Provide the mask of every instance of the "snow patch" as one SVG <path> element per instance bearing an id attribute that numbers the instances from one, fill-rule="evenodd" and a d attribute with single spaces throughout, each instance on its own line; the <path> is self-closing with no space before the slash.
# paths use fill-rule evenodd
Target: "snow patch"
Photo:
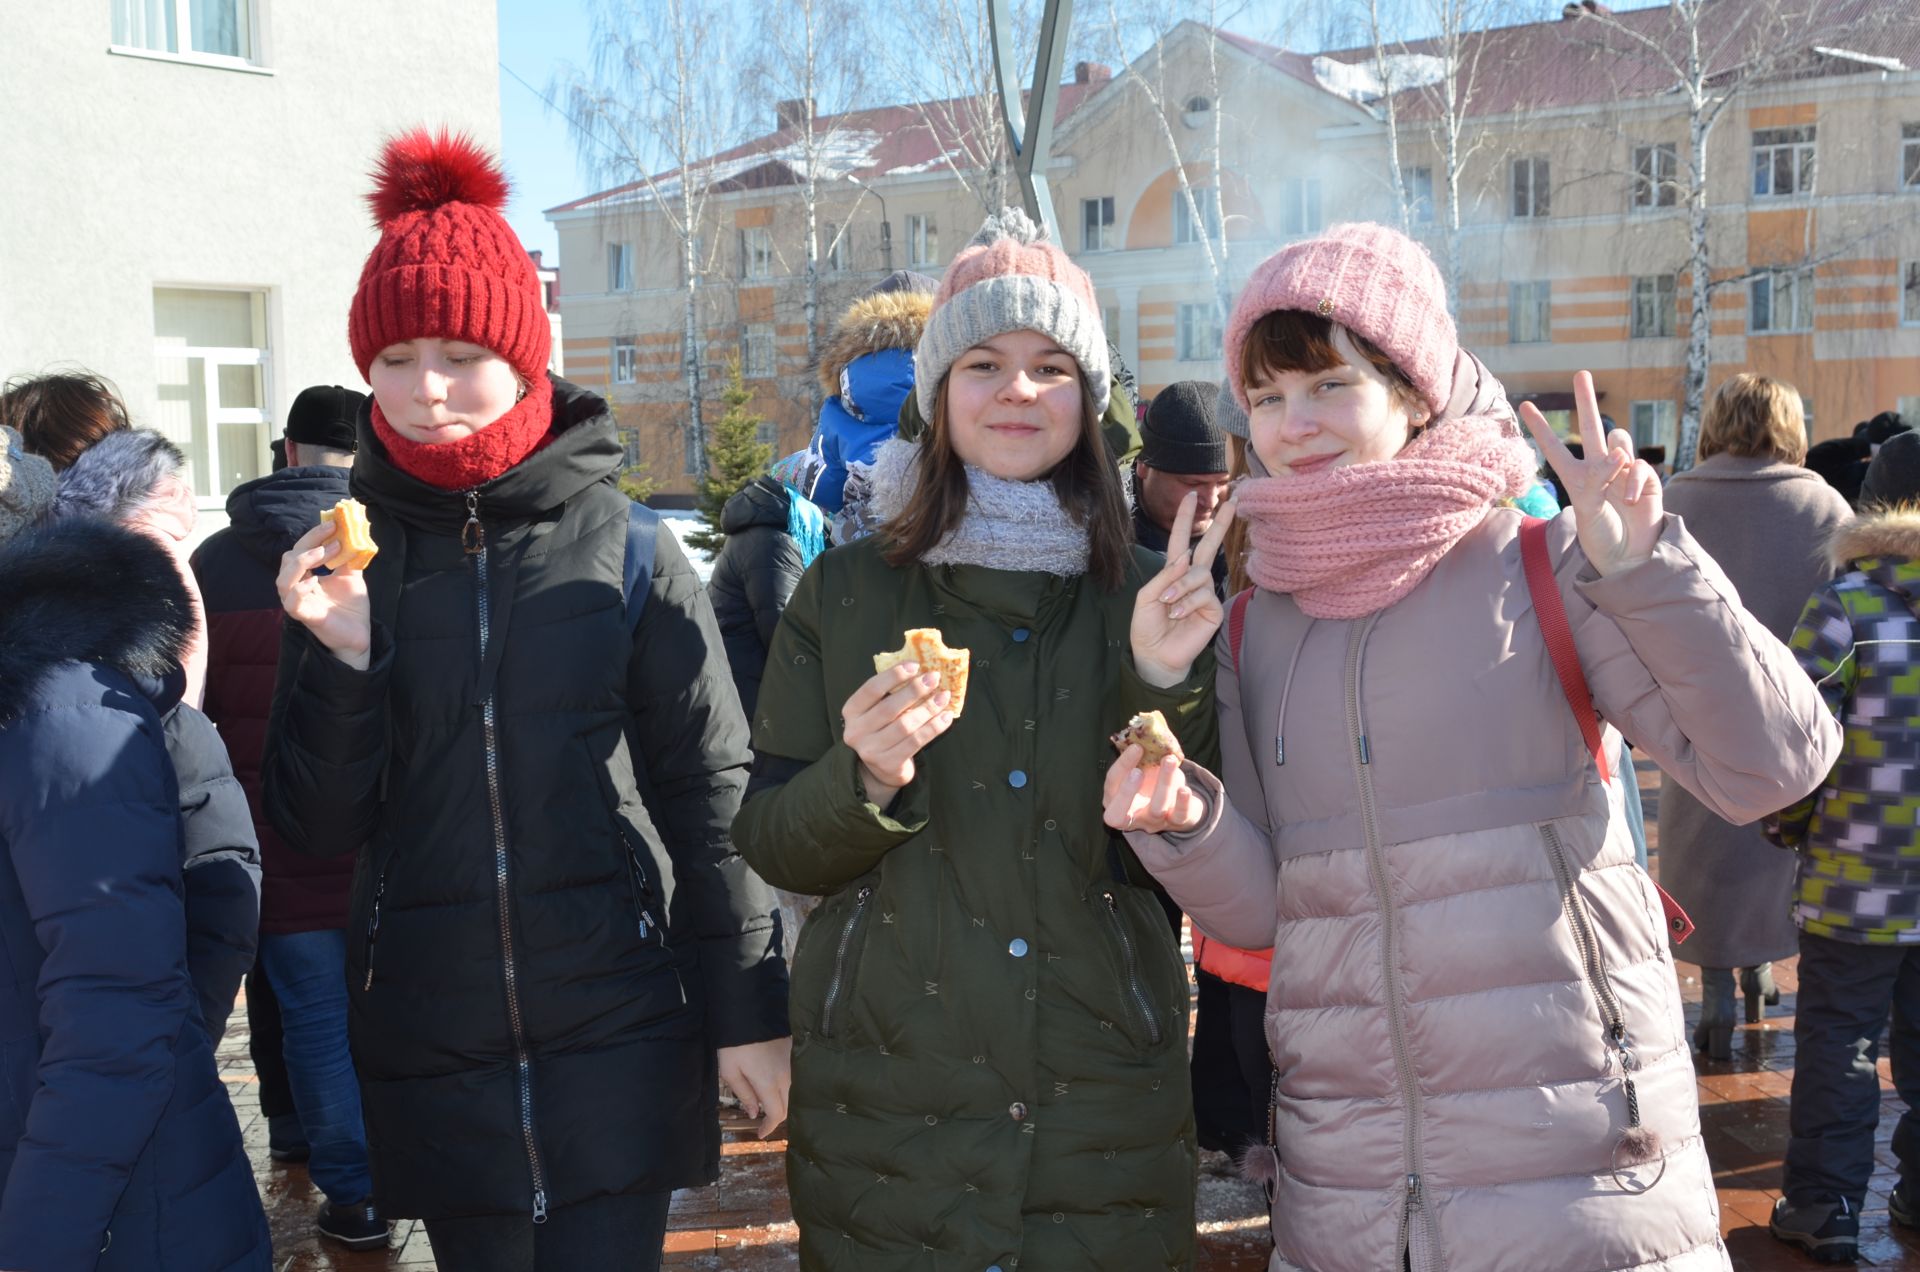
<path id="1" fill-rule="evenodd" d="M 687 558 L 692 565 L 703 586 L 710 580 L 713 566 L 710 556 L 705 552 L 690 546 L 687 542 L 688 535 L 695 533 L 703 526 L 697 513 L 690 510 L 657 510 L 662 524 L 674 534 Z"/>
<path id="2" fill-rule="evenodd" d="M 1395 93 L 1439 82 L 1445 77 L 1447 66 L 1445 58 L 1427 54 L 1389 54 L 1383 58 L 1351 63 L 1323 56 L 1314 57 L 1312 65 L 1317 82 L 1323 89 L 1360 104 L 1369 104 L 1385 97 L 1388 80 Z"/>

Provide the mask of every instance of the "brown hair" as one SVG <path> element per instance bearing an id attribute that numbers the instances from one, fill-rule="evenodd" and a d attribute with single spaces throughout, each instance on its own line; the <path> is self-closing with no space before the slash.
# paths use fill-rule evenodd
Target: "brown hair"
<path id="1" fill-rule="evenodd" d="M 1239 372 L 1244 386 L 1286 371 L 1315 372 L 1333 369 L 1347 362 L 1333 342 L 1335 324 L 1328 318 L 1298 310 L 1274 310 L 1262 316 L 1252 326 L 1242 346 Z M 1420 391 L 1385 353 L 1367 338 L 1348 328 L 1347 336 L 1361 356 L 1387 379 L 1390 391 L 1412 415 L 1421 415 L 1429 409 Z"/>
<path id="2" fill-rule="evenodd" d="M 1048 476 L 1061 506 L 1070 510 L 1089 529 L 1089 573 L 1105 591 L 1116 592 L 1124 585 L 1131 556 L 1132 532 L 1117 464 L 1109 454 L 1101 428 L 1101 417 L 1084 376 L 1080 380 L 1082 403 L 1080 434 L 1073 449 Z M 947 417 L 948 379 L 943 376 L 936 390 L 934 406 L 915 464 L 917 487 L 901 513 L 884 530 L 891 543 L 883 556 L 895 568 L 910 566 L 957 529 L 967 512 L 969 496 L 965 466 L 949 442 Z"/>
<path id="3" fill-rule="evenodd" d="M 111 432 L 131 427 L 126 409 L 113 385 L 97 375 L 81 371 L 18 377 L 0 388 L 0 423 L 18 430 L 28 452 L 45 457 L 57 472 L 70 466 L 82 453 Z"/>
<path id="4" fill-rule="evenodd" d="M 1773 378 L 1741 372 L 1720 386 L 1705 410 L 1697 452 L 1699 460 L 1721 452 L 1748 458 L 1770 459 L 1797 466 L 1803 464 L 1807 451 L 1805 418 L 1800 395 L 1794 386 Z"/>
<path id="5" fill-rule="evenodd" d="M 1222 540 L 1221 551 L 1227 564 L 1227 594 L 1230 599 L 1253 584 L 1247 567 L 1250 550 L 1250 524 L 1245 518 L 1237 516 Z M 1230 456 L 1230 479 L 1236 481 L 1251 474 L 1246 455 L 1250 448 L 1249 441 L 1229 434 L 1227 440 Z"/>

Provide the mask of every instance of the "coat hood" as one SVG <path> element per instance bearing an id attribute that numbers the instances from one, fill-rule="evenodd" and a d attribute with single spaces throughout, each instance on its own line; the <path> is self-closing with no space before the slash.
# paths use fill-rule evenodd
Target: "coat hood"
<path id="1" fill-rule="evenodd" d="M 476 488 L 479 514 L 484 521 L 526 522 L 540 517 L 599 481 L 612 481 L 624 455 L 607 402 L 596 394 L 553 376 L 553 420 L 550 435 L 537 449 L 498 477 Z M 458 533 L 467 518 L 466 492 L 437 489 L 400 470 L 371 426 L 371 397 L 357 416 L 359 447 L 350 480 L 350 492 L 367 503 L 377 503 L 403 522 L 431 532 Z"/>
<path id="2" fill-rule="evenodd" d="M 865 355 L 888 349 L 910 351 L 918 344 L 932 306 L 932 295 L 906 290 L 869 294 L 853 302 L 839 320 L 820 359 L 818 378 L 824 397 L 839 395 L 841 373 L 848 364 Z"/>
<path id="3" fill-rule="evenodd" d="M 61 472 L 52 518 L 93 516 L 121 524 L 143 524 L 177 541 L 190 536 L 197 517 L 191 486 L 184 477 L 185 457 L 167 438 L 151 429 L 121 429 L 109 434 L 83 452 L 71 466 Z"/>
<path id="4" fill-rule="evenodd" d="M 11 721 L 25 706 L 50 670 L 67 661 L 104 664 L 147 686 L 173 679 L 185 655 L 194 619 L 192 605 L 173 558 L 158 541 L 96 517 L 72 517 L 18 537 L 0 551 L 0 650 L 0 725 Z"/>
<path id="5" fill-rule="evenodd" d="M 752 526 L 763 525 L 785 530 L 788 524 L 793 493 L 783 484 L 769 476 L 762 476 L 747 485 L 729 499 L 723 507 L 721 529 L 723 534 L 734 535 Z"/>
<path id="6" fill-rule="evenodd" d="M 315 465 L 288 468 L 237 486 L 228 497 L 226 507 L 232 533 L 251 557 L 276 567 L 281 557 L 299 537 L 318 524 L 321 514 L 349 495 L 349 469 Z"/>
<path id="7" fill-rule="evenodd" d="M 1836 571 L 1859 568 L 1875 581 L 1898 593 L 1911 602 L 1920 595 L 1920 509 L 1909 508 L 1858 517 L 1837 529 L 1829 541 L 1829 559 Z"/>

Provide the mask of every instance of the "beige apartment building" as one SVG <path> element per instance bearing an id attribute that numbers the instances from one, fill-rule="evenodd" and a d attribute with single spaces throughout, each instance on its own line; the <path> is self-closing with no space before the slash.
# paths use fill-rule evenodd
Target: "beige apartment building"
<path id="1" fill-rule="evenodd" d="M 1409 226 L 1458 277 L 1461 333 L 1519 396 L 1564 413 L 1574 370 L 1592 369 L 1607 412 L 1645 444 L 1672 447 L 1682 407 L 1688 313 L 1687 114 L 1671 83 L 1599 46 L 1596 24 L 1645 20 L 1572 5 L 1563 20 L 1468 35 L 1484 43 L 1461 123 L 1471 153 L 1458 165 L 1459 227 L 1449 225 L 1445 155 L 1431 88 L 1401 88 L 1390 130 L 1372 49 L 1312 58 L 1185 22 L 1120 73 L 1082 63 L 1060 93 L 1050 182 L 1063 240 L 1096 283 L 1111 336 L 1147 398 L 1175 380 L 1220 377 L 1221 304 L 1271 250 L 1339 220 L 1401 218 L 1388 155 L 1397 140 Z M 1744 88 L 1716 122 L 1706 164 L 1713 295 L 1710 385 L 1742 369 L 1781 375 L 1801 387 L 1815 438 L 1837 435 L 1881 409 L 1920 411 L 1920 79 L 1920 19 L 1877 23 L 1869 47 L 1807 49 L 1786 74 Z M 629 455 L 670 499 L 690 494 L 680 245 L 642 182 L 550 209 L 566 271 L 560 298 L 571 377 L 607 393 L 628 430 Z M 728 357 L 740 357 L 767 440 L 784 452 L 806 444 L 815 410 L 805 317 L 805 207 L 798 193 L 792 104 L 782 105 L 770 132 L 714 158 L 699 244 L 699 354 L 710 421 Z M 985 203 L 949 106 L 933 102 L 829 116 L 836 169 L 821 185 L 818 325 L 824 334 L 847 301 L 899 267 L 937 274 L 980 223 Z M 1409 46 L 1388 68 L 1403 85 L 1439 64 L 1429 46 Z"/>
<path id="2" fill-rule="evenodd" d="M 106 376 L 120 387 L 136 423 L 160 428 L 187 452 L 205 530 L 223 523 L 224 496 L 236 485 L 269 471 L 269 445 L 298 391 L 317 382 L 362 386 L 348 347 L 345 320 L 362 263 L 377 238 L 365 201 L 369 170 L 386 135 L 424 124 L 463 129 L 489 148 L 499 145 L 497 26 L 492 0 L 415 0 L 405 9 L 408 29 L 433 32 L 429 57 L 412 41 L 366 37 L 393 24 L 394 6 L 382 0 L 334 0 L 324 5 L 278 0 L 123 0 L 46 4 L 0 1 L 0 45 L 10 56 L 0 87 L 0 270 L 0 377 L 80 366 Z"/>

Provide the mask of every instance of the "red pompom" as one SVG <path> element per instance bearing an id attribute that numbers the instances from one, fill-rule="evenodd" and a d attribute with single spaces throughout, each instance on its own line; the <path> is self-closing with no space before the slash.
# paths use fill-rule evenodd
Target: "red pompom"
<path id="1" fill-rule="evenodd" d="M 380 227 L 410 212 L 430 210 L 449 202 L 465 202 L 498 212 L 504 208 L 511 188 L 495 157 L 464 134 L 452 134 L 443 128 L 436 134 L 421 128 L 391 139 L 382 153 L 368 200 Z"/>

